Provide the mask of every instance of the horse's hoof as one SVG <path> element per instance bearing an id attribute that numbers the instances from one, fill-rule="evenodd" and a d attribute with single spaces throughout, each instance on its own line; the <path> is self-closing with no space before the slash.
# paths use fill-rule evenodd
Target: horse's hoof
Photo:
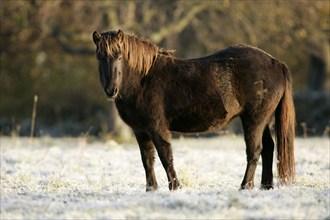
<path id="1" fill-rule="evenodd" d="M 254 188 L 254 184 L 251 182 L 247 182 L 249 183 L 243 184 L 241 185 L 240 190 L 252 190 Z"/>
<path id="2" fill-rule="evenodd" d="M 173 180 L 169 182 L 169 189 L 172 191 L 177 190 L 182 188 L 181 184 L 180 183 L 177 178 L 174 178 Z"/>
<path id="3" fill-rule="evenodd" d="M 274 189 L 274 186 L 271 184 L 261 184 L 261 190 L 267 190 Z"/>
<path id="4" fill-rule="evenodd" d="M 146 188 L 146 192 L 153 192 L 157 190 L 158 188 L 157 184 L 156 186 L 147 186 Z"/>

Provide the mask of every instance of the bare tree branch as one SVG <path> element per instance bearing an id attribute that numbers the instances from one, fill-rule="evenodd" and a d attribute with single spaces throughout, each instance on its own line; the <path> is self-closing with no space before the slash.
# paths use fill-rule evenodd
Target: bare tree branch
<path id="1" fill-rule="evenodd" d="M 172 34 L 179 33 L 186 28 L 193 17 L 207 8 L 212 5 L 210 1 L 203 1 L 191 7 L 189 11 L 181 18 L 180 17 L 177 21 L 176 18 L 173 22 L 162 28 L 157 32 L 153 33 L 150 37 L 155 43 L 158 43 L 168 36 Z"/>
<path id="2" fill-rule="evenodd" d="M 88 56 L 96 54 L 95 53 L 95 51 L 90 48 L 84 47 L 74 47 L 69 44 L 71 43 L 67 43 L 67 40 L 64 33 L 57 27 L 55 27 L 53 32 L 52 35 L 57 42 L 61 47 L 63 51 L 70 54 L 79 55 L 84 55 Z"/>

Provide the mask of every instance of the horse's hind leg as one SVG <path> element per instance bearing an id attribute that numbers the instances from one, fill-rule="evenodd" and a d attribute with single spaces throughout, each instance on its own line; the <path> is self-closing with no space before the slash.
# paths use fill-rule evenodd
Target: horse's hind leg
<path id="1" fill-rule="evenodd" d="M 146 175 L 146 191 L 153 191 L 157 190 L 158 187 L 154 171 L 155 150 L 155 148 L 150 137 L 145 133 L 139 132 L 135 132 L 135 134 L 140 150 L 142 160 Z"/>
<path id="2" fill-rule="evenodd" d="M 264 189 L 272 189 L 273 187 L 273 174 L 272 167 L 273 163 L 274 143 L 270 131 L 269 127 L 267 124 L 263 133 L 262 141 L 262 145 L 263 145 L 261 154 L 262 160 L 262 173 L 261 188 Z"/>
<path id="3" fill-rule="evenodd" d="M 265 125 L 265 123 L 261 123 L 257 124 L 250 115 L 245 115 L 247 116 L 241 116 L 242 123 L 244 132 L 244 136 L 246 144 L 247 165 L 245 173 L 243 180 L 241 184 L 241 189 L 252 189 L 254 186 L 254 176 L 257 164 L 258 161 L 262 150 L 262 136 Z"/>
<path id="4" fill-rule="evenodd" d="M 166 172 L 168 180 L 170 190 L 175 190 L 179 188 L 180 184 L 177 178 L 173 163 L 173 156 L 171 144 L 169 142 L 170 136 L 170 132 L 166 132 L 162 134 L 153 133 L 152 135 L 152 139 L 156 147 L 159 156 L 163 166 Z"/>

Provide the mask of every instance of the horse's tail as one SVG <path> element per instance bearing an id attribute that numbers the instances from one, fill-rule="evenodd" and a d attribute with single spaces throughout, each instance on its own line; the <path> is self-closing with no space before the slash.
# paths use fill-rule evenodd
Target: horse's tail
<path id="1" fill-rule="evenodd" d="M 294 148 L 295 126 L 295 111 L 292 92 L 292 85 L 291 74 L 287 66 L 283 63 L 281 63 L 284 76 L 285 76 L 285 90 L 283 95 L 276 109 L 275 114 L 275 127 L 276 131 L 277 153 L 277 164 L 279 180 L 279 184 L 284 184 L 293 183 L 295 179 L 295 167 Z"/>

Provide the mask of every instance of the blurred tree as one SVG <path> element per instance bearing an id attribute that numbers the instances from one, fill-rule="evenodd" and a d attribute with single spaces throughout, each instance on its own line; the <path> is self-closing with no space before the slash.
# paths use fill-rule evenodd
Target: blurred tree
<path id="1" fill-rule="evenodd" d="M 135 33 L 149 39 L 161 47 L 177 50 L 176 56 L 187 58 L 202 56 L 235 43 L 246 43 L 260 47 L 289 65 L 294 76 L 294 87 L 296 91 L 308 89 L 310 79 L 321 72 L 310 65 L 316 56 L 324 67 L 323 80 L 315 81 L 324 83 L 323 88 L 330 89 L 329 38 L 329 1 L 283 1 L 279 0 L 267 1 L 214 1 L 210 0 L 202 1 L 193 0 L 189 1 L 74 1 L 60 0 L 48 1 L 36 0 L 0 1 L 1 36 L 0 115 L 0 125 L 3 133 L 7 129 L 4 125 L 13 118 L 19 121 L 30 118 L 34 94 L 38 94 L 40 99 L 37 125 L 48 125 L 40 128 L 51 134 L 79 134 L 93 128 L 91 132 L 95 134 L 121 127 L 113 124 L 119 121 L 113 113 L 113 106 L 106 102 L 98 81 L 97 64 L 94 53 L 95 49 L 91 39 L 91 33 L 95 30 L 104 31 L 121 28 L 128 33 Z M 50 126 L 55 129 L 45 129 Z"/>

